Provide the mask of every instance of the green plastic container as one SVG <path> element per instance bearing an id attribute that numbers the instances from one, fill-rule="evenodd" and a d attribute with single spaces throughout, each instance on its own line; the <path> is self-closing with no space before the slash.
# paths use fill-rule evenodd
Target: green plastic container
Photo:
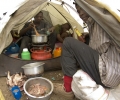
<path id="1" fill-rule="evenodd" d="M 30 53 L 27 48 L 24 48 L 22 53 L 21 54 L 21 58 L 24 60 L 31 60 L 31 56 Z"/>

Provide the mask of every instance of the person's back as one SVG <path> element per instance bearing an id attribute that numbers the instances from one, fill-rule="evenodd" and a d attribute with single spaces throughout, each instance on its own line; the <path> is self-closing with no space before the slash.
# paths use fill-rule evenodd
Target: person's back
<path id="1" fill-rule="evenodd" d="M 90 24 L 92 23 L 95 25 L 89 25 L 91 26 L 89 30 L 90 32 L 90 39 L 89 46 L 94 49 L 98 51 L 99 53 L 99 69 L 102 83 L 107 86 L 109 87 L 113 87 L 118 85 L 120 81 L 119 82 L 120 78 L 120 74 L 118 74 L 119 72 L 116 72 L 116 68 L 119 71 L 120 67 L 119 69 L 120 61 L 120 57 L 119 52 L 116 48 L 116 47 L 113 43 L 113 41 L 105 31 L 95 22 L 92 22 L 94 21 L 90 18 L 88 19 L 92 20 L 88 23 Z"/>
<path id="2" fill-rule="evenodd" d="M 120 78 L 120 74 L 116 73 L 116 69 L 119 69 L 120 61 L 120 57 L 119 53 L 116 48 L 114 44 L 113 45 L 113 41 L 105 31 L 91 18 L 90 18 L 88 14 L 77 5 L 76 6 L 76 7 L 80 17 L 87 23 L 89 30 L 89 34 L 90 38 L 89 45 L 92 49 L 96 50 L 99 54 L 99 63 L 98 68 L 99 66 L 99 71 L 102 83 L 106 86 L 109 87 L 113 87 L 118 85 L 120 81 L 119 82 Z M 116 77 L 118 78 L 115 78 Z"/>

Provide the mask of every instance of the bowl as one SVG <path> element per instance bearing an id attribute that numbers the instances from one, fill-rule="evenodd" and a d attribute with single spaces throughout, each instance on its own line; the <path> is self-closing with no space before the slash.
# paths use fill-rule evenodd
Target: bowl
<path id="1" fill-rule="evenodd" d="M 34 63 L 30 63 L 23 66 L 20 68 L 23 68 L 25 76 L 26 75 L 27 76 L 31 76 L 42 75 L 42 74 L 44 71 L 44 64 L 46 63 L 40 62 L 36 62 Z"/>
<path id="2" fill-rule="evenodd" d="M 36 77 L 34 78 L 30 78 L 24 83 L 23 88 L 25 92 L 30 100 L 49 100 L 53 91 L 53 84 L 49 79 L 41 77 Z M 38 84 L 39 82 L 41 85 L 42 86 L 46 86 L 48 89 L 47 94 L 46 94 L 43 96 L 37 97 L 32 95 L 27 92 L 29 91 L 27 91 L 30 86 L 34 84 Z"/>

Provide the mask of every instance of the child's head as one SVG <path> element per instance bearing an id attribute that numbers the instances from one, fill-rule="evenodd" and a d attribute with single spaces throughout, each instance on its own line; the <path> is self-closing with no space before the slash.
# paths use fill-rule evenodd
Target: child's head
<path id="1" fill-rule="evenodd" d="M 66 23 L 62 25 L 62 29 L 64 33 L 65 32 L 71 28 L 70 24 L 68 23 Z"/>

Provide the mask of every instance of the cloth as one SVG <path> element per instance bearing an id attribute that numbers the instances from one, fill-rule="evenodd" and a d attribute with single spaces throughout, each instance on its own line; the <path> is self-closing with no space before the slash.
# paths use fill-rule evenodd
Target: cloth
<path id="1" fill-rule="evenodd" d="M 94 81 L 96 81 L 97 84 L 99 84 L 103 85 L 100 78 L 98 66 L 99 61 L 99 57 L 98 52 L 94 50 L 84 43 L 77 40 L 71 37 L 67 37 L 64 41 L 62 47 L 62 53 L 61 60 L 62 70 L 64 74 L 64 75 L 71 76 L 71 77 L 76 73 L 78 69 L 77 64 L 79 65 L 81 69 L 90 75 Z"/>
<path id="2" fill-rule="evenodd" d="M 89 18 L 87 24 L 88 24 L 89 32 L 90 39 L 89 46 L 95 50 L 97 50 L 99 53 L 99 71 L 102 83 L 106 86 L 109 87 L 113 87 L 117 86 L 120 82 L 120 54 L 117 49 L 115 45 L 114 46 L 113 41 L 107 34 L 97 23 L 92 20 L 92 18 Z"/>

